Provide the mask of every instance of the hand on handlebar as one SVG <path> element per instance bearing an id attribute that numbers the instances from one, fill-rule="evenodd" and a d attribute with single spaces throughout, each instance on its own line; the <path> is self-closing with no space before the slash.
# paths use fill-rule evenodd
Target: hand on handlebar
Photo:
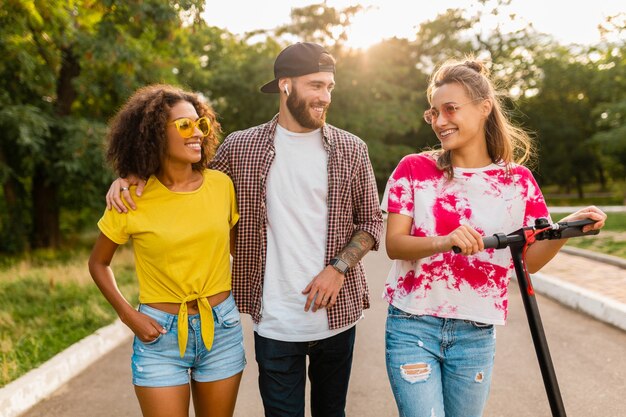
<path id="1" fill-rule="evenodd" d="M 524 230 L 535 230 L 531 243 L 537 240 L 545 240 L 564 239 L 581 236 L 598 234 L 600 229 L 603 228 L 607 215 L 595 206 L 591 206 L 580 210 L 566 217 L 557 223 L 551 225 L 546 218 L 537 219 L 534 226 L 526 227 L 519 230 L 508 235 L 502 233 L 498 233 L 491 236 L 480 237 L 481 249 L 490 248 L 503 249 L 510 245 L 517 243 L 522 243 L 527 242 Z M 455 253 L 462 253 L 465 255 L 476 253 L 468 253 L 461 245 L 453 244 L 452 249 Z M 459 228 L 446 237 L 458 235 Z"/>
<path id="2" fill-rule="evenodd" d="M 573 213 L 560 220 L 559 223 L 567 222 L 569 223 L 574 221 L 581 220 L 589 219 L 595 222 L 584 226 L 583 225 L 582 232 L 585 233 L 594 230 L 599 230 L 604 226 L 607 216 L 604 212 L 595 206 L 588 206 Z"/>
<path id="3" fill-rule="evenodd" d="M 454 249 L 455 253 L 460 253 L 464 255 L 473 255 L 484 249 L 483 239 L 480 233 L 468 225 L 461 225 L 449 234 L 446 237 L 446 247 Z"/>

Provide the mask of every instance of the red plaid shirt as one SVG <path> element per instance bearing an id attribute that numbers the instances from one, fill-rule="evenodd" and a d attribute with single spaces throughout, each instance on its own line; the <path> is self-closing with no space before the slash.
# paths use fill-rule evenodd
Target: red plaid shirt
<path id="1" fill-rule="evenodd" d="M 240 215 L 236 248 L 233 266 L 233 293 L 240 311 L 251 315 L 255 322 L 259 322 L 262 313 L 261 306 L 267 242 L 266 180 L 275 155 L 274 139 L 278 116 L 269 122 L 243 131 L 235 132 L 229 135 L 220 146 L 210 166 L 231 176 L 235 187 Z M 378 249 L 383 223 L 373 171 L 364 142 L 354 135 L 327 124 L 322 128 L 324 147 L 328 153 L 328 216 L 327 243 L 324 261 L 325 265 L 346 246 L 355 231 L 362 230 L 369 233 L 375 240 L 374 250 Z M 348 270 L 336 304 L 328 310 L 329 328 L 335 329 L 347 326 L 357 321 L 365 308 L 369 308 L 369 292 L 362 262 Z"/>

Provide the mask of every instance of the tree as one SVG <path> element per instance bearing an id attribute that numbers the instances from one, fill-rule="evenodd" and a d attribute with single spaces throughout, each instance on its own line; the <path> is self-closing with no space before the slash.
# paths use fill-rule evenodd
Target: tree
<path id="1" fill-rule="evenodd" d="M 291 16 L 292 21 L 288 24 L 281 26 L 274 31 L 277 38 L 287 34 L 293 35 L 305 41 L 334 46 L 339 49 L 347 39 L 347 30 L 353 17 L 364 9 L 362 5 L 349 6 L 343 9 L 339 9 L 327 5 L 323 2 L 302 7 L 292 9 Z"/>
<path id="2" fill-rule="evenodd" d="M 86 190 L 81 184 L 87 183 L 94 187 L 103 181 L 100 147 L 106 119 L 134 89 L 147 83 L 159 81 L 174 81 L 171 47 L 172 34 L 184 25 L 181 17 L 195 19 L 202 10 L 204 1 L 188 0 L 177 4 L 155 0 L 110 1 L 71 0 L 52 2 L 25 0 L 6 1 L 0 12 L 0 49 L 3 59 L 0 69 L 2 111 L 0 115 L 0 175 L 7 214 L 2 220 L 4 238 L 15 230 L 30 231 L 30 240 L 15 235 L 10 246 L 0 242 L 0 250 L 19 250 L 25 247 L 54 247 L 60 244 L 60 211 Z"/>
<path id="3" fill-rule="evenodd" d="M 408 40 L 392 38 L 370 48 L 366 51 L 353 51 L 345 52 L 338 57 L 338 70 L 336 75 L 337 87 L 333 94 L 333 111 L 328 115 L 331 122 L 368 140 L 373 140 L 394 143 L 408 134 L 413 134 L 423 123 L 420 113 L 425 105 L 424 93 L 427 78 L 415 68 L 416 58 Z"/>
<path id="4" fill-rule="evenodd" d="M 233 131 L 259 124 L 268 120 L 277 112 L 277 103 L 273 96 L 260 93 L 259 87 L 273 78 L 273 62 L 281 47 L 275 40 L 268 38 L 264 42 L 250 43 L 248 36 L 237 36 L 218 28 L 201 23 L 194 27 L 193 35 L 181 32 L 179 42 L 190 42 L 189 48 L 183 51 L 191 51 L 191 55 L 199 58 L 190 60 L 182 55 L 179 59 L 179 79 L 181 83 L 197 91 L 202 91 L 210 101 L 219 115 L 223 130 L 227 134 Z"/>
<path id="5" fill-rule="evenodd" d="M 591 52 L 601 57 L 595 62 L 595 72 L 592 86 L 594 90 L 602 93 L 600 102 L 594 109 L 592 114 L 597 130 L 592 138 L 591 143 L 598 146 L 608 160 L 613 162 L 610 169 L 615 177 L 626 177 L 626 44 L 623 35 L 626 30 L 626 12 L 615 16 L 608 17 L 606 23 L 602 28 L 605 37 L 614 36 L 622 41 L 604 43 Z M 624 194 L 624 204 L 626 204 L 626 188 Z"/>
<path id="6" fill-rule="evenodd" d="M 579 198 L 583 198 L 583 183 L 598 179 L 598 174 L 601 167 L 598 151 L 588 142 L 596 128 L 590 114 L 598 102 L 598 93 L 591 88 L 589 80 L 593 78 L 593 68 L 588 60 L 576 58 L 585 55 L 575 53 L 565 47 L 557 46 L 542 56 L 534 57 L 542 71 L 542 76 L 538 83 L 536 95 L 523 99 L 520 105 L 529 120 L 528 125 L 536 134 L 540 147 L 540 167 L 541 175 L 547 182 L 559 184 L 567 189 L 575 185 Z"/>

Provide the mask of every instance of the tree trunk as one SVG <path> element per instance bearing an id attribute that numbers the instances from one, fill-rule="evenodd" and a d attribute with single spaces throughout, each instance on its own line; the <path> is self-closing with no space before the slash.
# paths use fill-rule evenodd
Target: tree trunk
<path id="1" fill-rule="evenodd" d="M 5 241 L 0 244 L 0 251 L 4 251 L 16 253 L 21 252 L 28 249 L 28 245 L 27 232 L 22 217 L 23 213 L 20 207 L 19 201 L 17 197 L 17 187 L 14 180 L 10 179 L 2 184 L 7 212 L 7 221 L 6 228 L 7 236 L 5 236 Z"/>
<path id="2" fill-rule="evenodd" d="M 601 191 L 603 192 L 607 191 L 607 180 L 604 171 L 603 166 L 602 168 L 601 164 L 598 170 L 598 176 L 601 187 Z"/>
<path id="3" fill-rule="evenodd" d="M 582 180 L 581 175 L 577 175 L 575 176 L 576 180 L 576 185 L 578 197 L 579 199 L 583 199 L 584 197 L 583 183 Z"/>
<path id="4" fill-rule="evenodd" d="M 58 248 L 61 242 L 59 218 L 60 211 L 58 201 L 58 186 L 47 180 L 44 167 L 40 165 L 36 167 L 33 179 L 32 187 L 33 191 L 33 227 L 32 248 Z"/>
<path id="5" fill-rule="evenodd" d="M 2 243 L 0 243 L 0 251 L 3 251 L 16 253 L 21 252 L 28 248 L 28 243 L 27 234 L 23 219 L 23 211 L 21 207 L 19 195 L 19 186 L 15 179 L 10 176 L 2 183 L 3 194 L 6 208 L 6 219 L 5 235 Z M 0 164 L 6 165 L 6 157 L 0 148 Z"/>
<path id="6" fill-rule="evenodd" d="M 56 112 L 59 116 L 66 116 L 70 114 L 72 105 L 77 96 L 77 92 L 72 82 L 80 73 L 80 64 L 70 45 L 61 49 L 62 57 L 62 63 L 57 84 L 57 99 L 55 104 Z"/>
<path id="7" fill-rule="evenodd" d="M 33 248 L 48 247 L 57 247 L 61 244 L 60 227 L 59 185 L 51 179 L 60 177 L 47 172 L 48 167 L 53 165 L 40 162 L 36 165 L 32 185 L 33 217 L 33 229 L 32 244 Z M 60 124 L 62 123 L 62 118 L 70 114 L 72 105 L 77 96 L 77 92 L 72 82 L 80 73 L 80 64 L 70 45 L 61 49 L 62 62 L 57 83 L 57 99 L 55 105 L 55 113 L 59 116 Z M 60 129 L 55 129 L 58 133 L 53 135 L 47 147 L 53 151 L 57 143 L 63 139 L 59 134 Z M 57 152 L 51 152 L 52 156 Z"/>

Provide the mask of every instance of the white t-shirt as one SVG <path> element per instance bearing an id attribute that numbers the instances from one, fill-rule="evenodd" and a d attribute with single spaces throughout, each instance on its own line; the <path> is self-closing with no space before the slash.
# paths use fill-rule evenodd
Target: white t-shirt
<path id="1" fill-rule="evenodd" d="M 277 125 L 274 141 L 275 157 L 267 177 L 267 249 L 262 301 L 262 317 L 254 330 L 261 336 L 277 340 L 294 342 L 320 340 L 342 332 L 347 328 L 333 330 L 329 329 L 326 309 L 304 311 L 307 296 L 301 293 L 307 286 L 324 268 L 328 219 L 327 199 L 328 189 L 328 176 L 327 169 L 328 155 L 323 146 L 321 129 L 306 133 L 293 133 Z"/>
<path id="2" fill-rule="evenodd" d="M 501 232 L 507 234 L 523 227 L 533 225 L 536 218 L 549 216 L 543 196 L 530 171 L 523 166 L 511 165 L 509 174 L 504 167 L 495 164 L 475 169 L 454 168 L 454 178 L 449 181 L 437 167 L 434 158 L 427 154 L 415 154 L 404 157 L 389 179 L 383 198 L 382 209 L 390 213 L 396 213 L 412 217 L 411 236 L 445 236 L 461 225 L 467 224 L 486 237 Z M 449 251 L 414 261 L 395 260 L 387 278 L 383 297 L 394 306 L 412 314 L 469 320 L 492 324 L 505 324 L 508 300 L 507 287 L 514 267 L 509 249 L 488 249 L 472 256 L 466 256 Z"/>

